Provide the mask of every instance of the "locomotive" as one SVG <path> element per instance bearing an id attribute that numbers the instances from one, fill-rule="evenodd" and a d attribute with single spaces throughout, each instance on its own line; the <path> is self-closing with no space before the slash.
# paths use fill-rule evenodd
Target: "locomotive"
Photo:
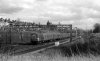
<path id="1" fill-rule="evenodd" d="M 62 33 L 55 31 L 41 31 L 43 32 L 39 32 L 31 35 L 32 36 L 31 40 L 33 41 L 31 42 L 39 42 L 39 43 L 52 41 L 63 39 L 64 39 L 70 36 L 70 33 Z"/>
<path id="2" fill-rule="evenodd" d="M 18 32 L 14 31 L 10 32 L 4 31 L 0 31 L 0 44 L 35 44 L 40 43 L 53 41 L 57 40 L 64 39 L 70 36 L 70 33 L 62 33 L 57 31 L 53 31 L 43 30 L 44 31 L 40 30 L 42 31 L 22 31 Z M 74 35 L 74 34 L 73 33 L 73 35 Z"/>

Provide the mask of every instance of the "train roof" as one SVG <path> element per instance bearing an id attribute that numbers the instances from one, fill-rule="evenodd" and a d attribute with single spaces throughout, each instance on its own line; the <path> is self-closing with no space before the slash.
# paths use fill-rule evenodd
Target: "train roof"
<path id="1" fill-rule="evenodd" d="M 59 33 L 59 31 L 49 30 L 42 30 L 37 32 L 41 33 Z"/>
<path id="2" fill-rule="evenodd" d="M 24 33 L 61 33 L 59 31 L 47 30 L 41 30 L 37 31 L 19 31 L 19 32 L 17 31 L 11 31 L 11 33 L 21 33 L 21 32 Z M 8 31 L 0 31 L 1 33 L 4 32 L 10 32 Z"/>

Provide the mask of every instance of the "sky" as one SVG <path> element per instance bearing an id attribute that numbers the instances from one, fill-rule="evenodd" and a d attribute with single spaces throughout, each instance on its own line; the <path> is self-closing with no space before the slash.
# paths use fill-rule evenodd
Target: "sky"
<path id="1" fill-rule="evenodd" d="M 100 23 L 100 0 L 0 0 L 0 17 L 7 18 L 15 19 L 20 18 L 20 20 L 24 21 L 40 23 L 45 24 L 48 20 L 55 24 L 59 23 L 60 22 L 62 24 L 73 24 L 74 27 L 78 27 L 84 29 L 92 29 L 94 24 L 96 23 Z"/>

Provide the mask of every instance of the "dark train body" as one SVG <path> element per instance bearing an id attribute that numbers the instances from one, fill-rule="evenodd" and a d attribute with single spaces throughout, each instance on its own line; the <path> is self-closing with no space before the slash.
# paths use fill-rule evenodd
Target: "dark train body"
<path id="1" fill-rule="evenodd" d="M 32 44 L 36 43 L 39 43 L 51 41 L 58 40 L 66 38 L 70 36 L 70 33 L 62 33 L 55 31 L 49 31 L 46 30 L 42 31 L 22 31 L 18 32 L 14 31 L 9 32 L 7 31 L 0 31 L 0 43 L 3 44 L 27 44 L 34 43 Z M 74 32 L 73 35 L 75 35 Z"/>
<path id="2" fill-rule="evenodd" d="M 0 32 L 0 43 L 3 44 L 21 44 L 30 43 L 31 35 L 33 33 L 29 32 L 7 32 L 4 31 Z"/>

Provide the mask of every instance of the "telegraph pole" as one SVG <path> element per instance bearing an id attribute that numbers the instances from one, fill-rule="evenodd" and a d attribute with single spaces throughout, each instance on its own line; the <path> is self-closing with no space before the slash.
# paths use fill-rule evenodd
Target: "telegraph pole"
<path id="1" fill-rule="evenodd" d="M 10 22 L 9 26 L 10 24 L 10 27 L 9 34 L 10 32 L 9 36 L 10 34 L 9 40 L 9 44 L 11 44 L 11 38 L 12 26 L 12 22 Z"/>
<path id="2" fill-rule="evenodd" d="M 77 38 L 77 27 L 75 27 L 76 35 Z"/>
<path id="3" fill-rule="evenodd" d="M 72 40 L 72 25 L 68 25 L 70 26 L 70 43 Z"/>

